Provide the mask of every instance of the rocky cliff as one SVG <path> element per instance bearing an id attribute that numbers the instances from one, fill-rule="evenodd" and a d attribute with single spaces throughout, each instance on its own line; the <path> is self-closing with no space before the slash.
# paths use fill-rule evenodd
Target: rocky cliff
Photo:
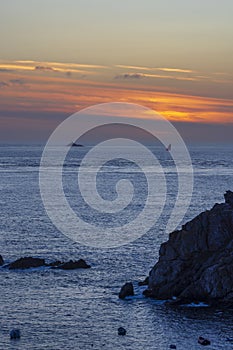
<path id="1" fill-rule="evenodd" d="M 202 213 L 183 226 L 181 230 L 177 231 L 171 233 L 167 242 L 161 245 L 160 250 L 159 260 L 150 272 L 148 288 L 143 294 L 158 299 L 168 299 L 175 297 L 182 301 L 206 301 L 210 303 L 218 302 L 229 303 L 233 303 L 233 192 L 227 191 L 225 195 L 225 203 L 219 204 L 215 204 L 213 208 Z"/>

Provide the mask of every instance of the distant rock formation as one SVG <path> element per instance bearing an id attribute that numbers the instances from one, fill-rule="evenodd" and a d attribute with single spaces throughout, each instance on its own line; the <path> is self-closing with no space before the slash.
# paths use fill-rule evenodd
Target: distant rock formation
<path id="1" fill-rule="evenodd" d="M 56 266 L 57 268 L 67 270 L 71 270 L 81 268 L 90 268 L 91 266 L 86 263 L 83 259 L 78 259 L 80 260 L 76 261 L 71 260 L 67 262 L 63 263 L 60 264 Z"/>
<path id="2" fill-rule="evenodd" d="M 74 142 L 71 143 L 67 146 L 72 147 L 85 147 L 81 144 L 78 144 Z"/>
<path id="3" fill-rule="evenodd" d="M 233 304 L 233 192 L 227 191 L 224 196 L 225 198 L 225 203 L 219 204 L 215 204 L 213 208 L 202 213 L 189 222 L 184 225 L 181 230 L 173 232 L 169 235 L 169 240 L 161 245 L 159 255 L 159 260 L 149 273 L 149 280 L 148 289 L 144 291 L 144 295 L 158 299 L 169 299 L 176 297 L 179 302 L 204 301 L 211 304 L 220 303 Z"/>
<path id="4" fill-rule="evenodd" d="M 10 270 L 13 269 L 24 269 L 28 268 L 45 266 L 45 261 L 44 259 L 29 257 L 24 257 L 19 259 L 18 259 L 15 261 L 7 265 L 7 266 Z"/>
<path id="5" fill-rule="evenodd" d="M 76 261 L 71 260 L 67 262 L 62 262 L 59 260 L 54 261 L 50 263 L 45 263 L 45 259 L 29 257 L 24 257 L 16 260 L 6 265 L 4 265 L 5 268 L 9 268 L 9 270 L 16 269 L 24 269 L 42 267 L 42 266 L 67 270 L 71 270 L 81 268 L 90 268 L 91 266 L 86 263 L 84 259 L 80 259 Z M 1 258 L 0 261 L 1 263 Z M 3 258 L 2 261 L 3 263 Z"/>

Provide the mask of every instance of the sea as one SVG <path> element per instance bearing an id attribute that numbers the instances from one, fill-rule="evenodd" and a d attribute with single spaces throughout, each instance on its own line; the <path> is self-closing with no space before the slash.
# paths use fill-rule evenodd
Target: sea
<path id="1" fill-rule="evenodd" d="M 164 170 L 167 184 L 166 202 L 159 220 L 148 232 L 122 245 L 110 247 L 97 247 L 75 240 L 61 232 L 47 214 L 41 196 L 39 184 L 39 172 L 43 146 L 39 145 L 0 145 L 0 253 L 7 264 L 21 257 L 30 256 L 44 258 L 48 261 L 59 260 L 65 261 L 83 259 L 91 265 L 91 269 L 63 270 L 53 269 L 46 267 L 23 270 L 10 270 L 0 267 L 0 350 L 43 350 L 83 350 L 96 349 L 121 350 L 168 349 L 172 343 L 179 349 L 201 349 L 197 342 L 199 335 L 208 338 L 211 342 L 207 349 L 233 349 L 233 311 L 219 308 L 211 308 L 204 304 L 188 305 L 174 308 L 161 301 L 150 299 L 143 296 L 144 287 L 139 287 L 138 282 L 144 280 L 158 259 L 160 245 L 169 238 L 165 228 L 176 199 L 178 179 L 177 170 L 170 154 L 161 145 L 151 146 L 151 152 L 156 156 Z M 117 180 L 124 178 L 131 179 L 135 190 L 134 203 L 126 208 L 118 215 L 108 215 L 106 219 L 79 199 L 77 176 L 83 158 L 91 147 L 72 147 L 64 165 L 64 189 L 67 199 L 74 211 L 89 223 L 94 222 L 93 230 L 98 226 L 108 230 L 115 226 L 119 227 L 138 215 L 144 206 L 147 195 L 145 181 L 145 177 L 133 162 L 121 159 L 114 159 L 104 163 L 97 177 L 98 191 L 104 200 L 115 200 Z M 192 160 L 194 183 L 191 202 L 182 221 L 177 228 L 203 211 L 209 209 L 217 202 L 223 202 L 225 190 L 233 190 L 233 145 L 215 144 L 191 144 L 187 146 Z M 134 284 L 135 296 L 123 301 L 117 297 L 123 283 L 130 281 Z M 9 334 L 11 328 L 20 328 L 21 338 L 17 340 L 11 340 Z M 145 161 L 144 171 L 151 173 L 157 170 Z M 88 173 L 96 171 L 98 167 L 94 164 L 83 170 Z M 118 336 L 118 327 L 124 327 L 128 333 L 124 336 Z M 52 177 L 57 173 L 54 167 Z"/>

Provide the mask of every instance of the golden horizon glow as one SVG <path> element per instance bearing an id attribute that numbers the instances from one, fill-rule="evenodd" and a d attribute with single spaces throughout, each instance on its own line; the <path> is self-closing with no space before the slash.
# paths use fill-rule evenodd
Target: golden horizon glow
<path id="1" fill-rule="evenodd" d="M 15 121 L 14 116 L 9 117 L 9 113 L 37 113 L 54 115 L 63 113 L 69 115 L 92 105 L 108 102 L 128 102 L 142 105 L 159 113 L 172 122 L 219 124 L 233 124 L 233 100 L 225 97 L 219 98 L 209 95 L 204 96 L 196 93 L 197 88 L 194 84 L 204 84 L 208 87 L 220 83 L 228 95 L 228 87 L 231 82 L 231 77 L 215 72 L 211 73 L 192 71 L 181 68 L 151 68 L 131 66 L 131 73 L 129 73 L 130 66 L 124 65 L 116 65 L 116 71 L 109 66 L 59 62 L 40 62 L 32 60 L 16 60 L 12 61 L 0 61 L 0 86 L 1 92 L 0 99 L 3 128 L 9 123 Z M 170 82 L 181 84 L 180 89 L 170 86 Z M 53 123 L 52 119 L 45 124 L 51 129 Z M 34 127 L 37 123 L 33 120 L 28 122 Z M 161 83 L 157 88 L 153 81 Z M 24 117 L 20 117 L 21 122 L 24 123 Z M 8 113 L 8 117 L 3 116 Z"/>
<path id="2" fill-rule="evenodd" d="M 113 66 L 88 64 L 71 63 L 48 61 L 20 60 L 8 61 L 4 60 L 0 60 L 0 71 L 1 75 L 6 71 L 15 71 L 15 73 L 23 71 L 27 71 L 31 72 L 36 70 L 39 71 L 65 73 L 74 73 L 86 75 L 96 75 L 106 77 L 113 76 L 126 79 L 137 78 L 148 78 L 187 81 L 207 81 L 218 83 L 233 84 L 233 74 L 226 74 L 222 72 L 203 72 L 181 68 L 152 68 L 139 66 L 117 65 Z M 128 72 L 128 69 L 133 69 L 135 73 Z M 114 73 L 114 67 L 120 69 Z M 160 74 L 156 74 L 155 71 L 160 72 Z M 170 75 L 164 74 L 170 72 Z"/>
<path id="3" fill-rule="evenodd" d="M 229 99 L 214 98 L 177 93 L 154 91 L 145 91 L 139 87 L 123 86 L 115 82 L 105 82 L 101 83 L 94 81 L 87 81 L 80 79 L 73 80 L 66 76 L 36 75 L 31 76 L 25 75 L 18 76 L 18 84 L 13 73 L 7 73 L 8 79 L 12 81 L 12 85 L 1 89 L 1 109 L 7 111 L 20 111 L 60 113 L 66 113 L 71 114 L 83 108 L 96 104 L 106 102 L 129 102 L 141 104 L 156 111 L 172 121 L 181 122 L 216 123 L 233 123 L 233 101 Z"/>

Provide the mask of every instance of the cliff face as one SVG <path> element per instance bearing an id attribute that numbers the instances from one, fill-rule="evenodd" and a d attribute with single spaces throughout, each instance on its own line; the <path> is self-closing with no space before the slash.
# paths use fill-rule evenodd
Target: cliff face
<path id="1" fill-rule="evenodd" d="M 159 299 L 168 299 L 175 296 L 182 300 L 191 301 L 212 301 L 233 302 L 233 192 L 227 191 L 225 195 L 225 203 L 217 204 L 210 210 L 205 211 L 183 226 L 181 230 L 171 233 L 168 242 L 161 244 L 159 260 L 150 272 L 148 288 L 145 292 L 145 295 Z"/>

